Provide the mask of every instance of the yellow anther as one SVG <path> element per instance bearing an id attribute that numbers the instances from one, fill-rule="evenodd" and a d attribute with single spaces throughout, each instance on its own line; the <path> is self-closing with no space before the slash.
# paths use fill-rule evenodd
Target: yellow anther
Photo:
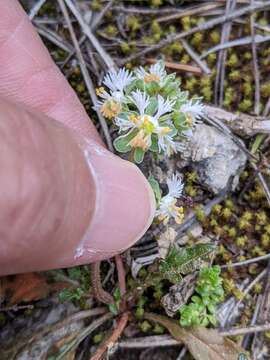
<path id="1" fill-rule="evenodd" d="M 103 116 L 109 119 L 111 119 L 115 117 L 120 113 L 122 108 L 121 105 L 113 100 L 107 100 L 101 107 L 100 111 Z"/>
<path id="2" fill-rule="evenodd" d="M 164 135 L 168 134 L 171 130 L 171 128 L 167 127 L 162 127 L 161 131 L 160 132 L 161 135 Z"/>
<path id="3" fill-rule="evenodd" d="M 97 96 L 101 96 L 102 94 L 102 92 L 103 94 L 105 90 L 104 87 L 98 87 L 100 88 L 96 88 L 96 92 Z"/>
<path id="4" fill-rule="evenodd" d="M 144 81 L 145 83 L 149 83 L 153 81 L 159 82 L 160 81 L 160 77 L 158 75 L 149 73 L 148 75 L 147 73 L 144 77 Z"/>
<path id="5" fill-rule="evenodd" d="M 129 145 L 133 148 L 140 148 L 145 151 L 147 150 L 149 146 L 148 144 L 147 137 L 144 132 L 143 130 L 140 130 L 136 136 L 129 142 Z"/>

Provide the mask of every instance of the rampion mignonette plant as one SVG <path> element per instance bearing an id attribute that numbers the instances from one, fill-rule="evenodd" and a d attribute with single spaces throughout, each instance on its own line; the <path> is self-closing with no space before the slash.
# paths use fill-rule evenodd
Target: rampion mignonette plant
<path id="1" fill-rule="evenodd" d="M 203 113 L 203 106 L 199 98 L 189 99 L 188 92 L 180 90 L 180 83 L 175 74 L 167 74 L 163 60 L 146 69 L 140 67 L 132 72 L 122 68 L 118 71 L 111 71 L 104 77 L 103 85 L 97 89 L 97 94 L 100 98 L 96 107 L 104 117 L 111 121 L 118 129 L 119 135 L 114 141 L 114 146 L 118 152 L 125 153 L 130 152 L 135 162 L 142 163 L 145 153 L 149 151 L 168 157 L 183 150 L 183 138 L 191 136 L 193 130 Z M 158 183 L 152 178 L 150 182 L 156 195 L 157 205 L 156 216 L 166 225 L 171 217 L 179 224 L 183 219 L 183 208 L 176 205 L 177 199 L 181 197 L 183 186 L 181 178 L 177 174 L 167 179 L 168 193 L 162 197 Z"/>
<path id="2" fill-rule="evenodd" d="M 180 81 L 176 79 L 175 74 L 167 74 L 163 61 L 159 61 L 147 70 L 141 67 L 132 72 L 125 69 L 109 72 L 105 77 L 103 83 L 106 87 L 101 87 L 97 89 L 97 95 L 101 98 L 98 103 L 97 107 L 103 116 L 112 121 L 118 127 L 120 136 L 115 139 L 114 144 L 116 150 L 123 153 L 132 152 L 135 162 L 142 163 L 145 152 L 150 151 L 162 154 L 168 157 L 177 152 L 181 151 L 183 148 L 181 141 L 183 137 L 190 136 L 195 125 L 202 115 L 203 106 L 199 98 L 188 99 L 188 92 L 180 90 Z"/>

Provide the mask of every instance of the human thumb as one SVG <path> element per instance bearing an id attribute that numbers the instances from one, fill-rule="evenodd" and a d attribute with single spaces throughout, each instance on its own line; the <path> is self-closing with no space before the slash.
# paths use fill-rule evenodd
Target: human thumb
<path id="1" fill-rule="evenodd" d="M 126 249 L 139 239 L 152 222 L 155 206 L 153 194 L 145 178 L 136 166 L 112 154 L 97 143 L 83 137 L 59 122 L 52 119 L 43 114 L 30 111 L 28 108 L 0 99 L 0 165 L 1 169 L 0 184 L 1 191 L 0 216 L 1 239 L 0 246 L 0 275 L 72 266 L 91 262 L 107 258 Z"/>

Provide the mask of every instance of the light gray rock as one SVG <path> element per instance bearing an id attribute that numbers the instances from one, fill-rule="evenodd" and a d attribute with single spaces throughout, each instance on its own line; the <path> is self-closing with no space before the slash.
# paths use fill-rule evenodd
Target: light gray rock
<path id="1" fill-rule="evenodd" d="M 204 124 L 198 124 L 193 132 L 192 136 L 186 141 L 186 148 L 182 155 L 183 159 L 191 163 L 195 170 L 197 171 L 200 183 L 214 193 L 217 193 L 226 187 L 230 179 L 233 179 L 233 187 L 235 187 L 238 183 L 240 173 L 246 164 L 247 158 L 244 152 L 226 135 L 222 133 L 215 128 Z"/>

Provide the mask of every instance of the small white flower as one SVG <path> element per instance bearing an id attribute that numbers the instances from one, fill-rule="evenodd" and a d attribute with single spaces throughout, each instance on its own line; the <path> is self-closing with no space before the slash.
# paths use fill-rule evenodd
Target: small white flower
<path id="1" fill-rule="evenodd" d="M 175 141 L 174 140 L 172 135 L 166 134 L 164 135 L 160 134 L 160 135 L 158 138 L 158 145 L 160 153 L 162 150 L 165 154 L 165 155 L 169 157 L 174 154 L 178 152 L 182 152 L 184 149 L 184 145 L 179 142 Z"/>
<path id="2" fill-rule="evenodd" d="M 144 116 L 145 112 L 146 109 L 149 104 L 150 99 L 148 95 L 145 93 L 138 90 L 131 93 L 130 99 L 137 108 L 139 111 L 140 116 Z"/>
<path id="3" fill-rule="evenodd" d="M 108 118 L 111 119 L 118 115 L 121 111 L 122 107 L 122 103 L 125 99 L 125 92 L 124 94 L 125 87 L 129 85 L 135 78 L 135 77 L 130 74 L 129 71 L 122 68 L 118 72 L 114 70 L 108 73 L 105 77 L 103 83 L 109 90 L 109 92 L 104 89 L 104 87 L 97 89 L 97 94 L 104 100 L 98 100 L 96 108 L 100 110 L 103 115 Z"/>
<path id="4" fill-rule="evenodd" d="M 191 99 L 191 100 L 188 101 L 180 107 L 180 111 L 185 114 L 186 118 L 187 121 L 190 126 L 191 127 L 195 126 L 198 120 L 202 117 L 204 108 L 204 105 L 198 100 L 195 101 Z"/>
<path id="5" fill-rule="evenodd" d="M 176 206 L 177 199 L 181 197 L 184 185 L 180 177 L 176 175 L 171 176 L 173 177 L 167 179 L 168 190 L 168 194 L 162 198 L 156 211 L 156 216 L 166 225 L 171 217 L 179 224 L 183 221 L 184 216 L 183 211 L 183 207 Z"/>
<path id="6" fill-rule="evenodd" d="M 124 88 L 130 84 L 135 78 L 129 71 L 123 68 L 121 68 L 118 72 L 114 70 L 107 73 L 107 74 L 104 78 L 104 79 L 103 83 L 109 88 L 112 93 L 119 91 L 119 92 L 123 93 Z"/>
<path id="7" fill-rule="evenodd" d="M 138 78 L 142 80 L 146 83 L 148 83 L 152 81 L 161 82 L 164 80 L 167 75 L 164 64 L 162 61 L 157 62 L 157 63 L 150 66 L 148 71 L 146 71 L 143 67 L 139 67 L 136 72 Z"/>

